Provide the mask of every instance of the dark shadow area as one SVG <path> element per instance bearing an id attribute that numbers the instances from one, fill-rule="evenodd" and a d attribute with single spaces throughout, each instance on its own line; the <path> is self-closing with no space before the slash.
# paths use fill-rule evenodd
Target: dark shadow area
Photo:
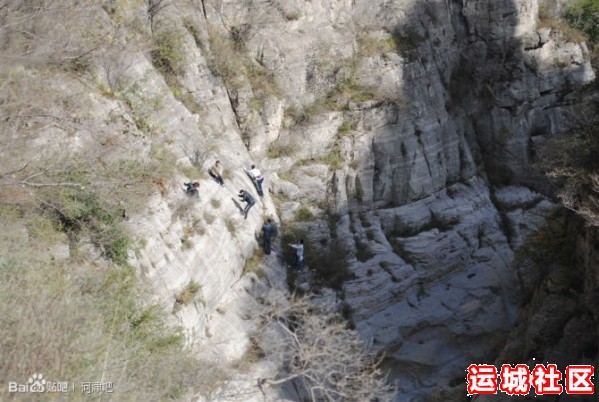
<path id="1" fill-rule="evenodd" d="M 534 162 L 538 138 L 555 134 L 562 126 L 566 106 L 578 103 L 574 78 L 582 73 L 583 66 L 570 65 L 553 68 L 548 64 L 559 62 L 544 60 L 545 66 L 536 65 L 531 53 L 556 37 L 550 35 L 544 38 L 531 27 L 523 33 L 521 19 L 529 10 L 525 4 L 512 0 L 452 0 L 445 2 L 418 2 L 405 19 L 410 23 L 392 28 L 393 35 L 403 46 L 405 88 L 415 127 L 408 135 L 398 124 L 393 133 L 373 140 L 375 167 L 374 194 L 383 194 L 390 178 L 401 180 L 401 173 L 414 168 L 414 163 L 400 146 L 415 140 L 422 148 L 440 136 L 442 145 L 459 139 L 459 163 L 449 171 L 441 188 L 447 188 L 454 182 L 468 184 L 474 176 L 483 180 L 491 192 L 490 199 L 502 216 L 512 212 L 495 203 L 494 189 L 517 184 L 551 197 L 553 186 Z M 510 281 L 500 283 L 495 296 L 496 302 L 520 304 L 520 315 L 515 322 L 506 322 L 498 329 L 472 328 L 475 320 L 466 313 L 452 318 L 455 323 L 435 328 L 423 317 L 417 328 L 405 326 L 400 315 L 394 318 L 402 341 L 386 350 L 385 366 L 393 380 L 399 380 L 399 401 L 467 400 L 465 373 L 468 364 L 530 363 L 533 367 L 539 359 L 558 364 L 563 373 L 567 364 L 597 364 L 597 341 L 573 335 L 578 331 L 595 334 L 598 313 L 587 303 L 579 300 L 584 295 L 583 286 L 572 278 L 585 276 L 580 250 L 572 241 L 580 238 L 581 226 L 571 220 L 571 214 L 563 213 L 526 243 L 527 257 L 536 256 L 536 268 L 518 266 L 523 261 L 514 261 L 518 282 L 526 281 L 528 300 L 519 300 Z M 392 203 L 385 207 L 401 206 L 407 200 L 405 183 L 397 182 Z M 445 94 L 442 113 L 433 113 L 430 92 L 441 88 Z M 408 299 L 424 316 L 437 314 L 418 298 Z M 547 291 L 547 278 L 554 274 L 562 286 Z M 537 314 L 539 309 L 551 310 L 551 306 L 564 314 Z M 442 305 L 453 303 L 450 284 Z M 466 268 L 458 260 L 453 276 Z M 545 272 L 533 272 L 542 266 L 537 261 L 545 261 Z M 473 296 L 473 303 L 491 304 L 490 300 L 478 300 Z M 429 156 L 426 161 L 429 169 L 436 161 Z M 437 158 L 446 162 L 451 157 L 442 155 Z M 587 325 L 581 319 L 594 316 Z M 550 258 L 556 252 L 564 259 Z M 486 264 L 491 270 L 506 270 Z M 456 349 L 464 352 L 460 357 L 455 354 Z M 401 138 L 393 144 L 388 138 Z M 579 400 L 594 400 L 592 395 Z"/>

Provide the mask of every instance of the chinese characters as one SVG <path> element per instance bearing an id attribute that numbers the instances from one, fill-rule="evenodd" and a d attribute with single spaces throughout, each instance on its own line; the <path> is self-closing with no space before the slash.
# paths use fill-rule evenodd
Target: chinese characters
<path id="1" fill-rule="evenodd" d="M 594 367 L 590 365 L 569 365 L 565 371 L 565 376 L 560 372 L 555 364 L 537 364 L 531 371 L 526 364 L 518 364 L 514 366 L 503 364 L 499 373 L 495 366 L 482 364 L 478 365 L 472 363 L 467 370 L 467 395 L 490 394 L 496 394 L 499 390 L 511 396 L 516 395 L 528 395 L 533 387 L 536 395 L 561 394 L 564 390 L 568 394 L 584 394 L 593 395 L 595 390 L 593 381 Z"/>

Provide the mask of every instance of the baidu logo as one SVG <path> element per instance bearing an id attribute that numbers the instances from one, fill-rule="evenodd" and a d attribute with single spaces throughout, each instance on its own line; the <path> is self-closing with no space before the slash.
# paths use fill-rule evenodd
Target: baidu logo
<path id="1" fill-rule="evenodd" d="M 45 391 L 46 380 L 44 379 L 43 378 L 43 374 L 39 373 L 41 374 L 34 374 L 30 377 L 28 381 L 29 387 L 29 392 L 36 393 L 40 393 Z"/>
<path id="2" fill-rule="evenodd" d="M 64 381 L 55 382 L 47 381 L 42 373 L 35 373 L 23 384 L 14 381 L 8 382 L 8 391 L 11 393 L 43 393 L 68 392 L 69 388 L 68 382 Z"/>

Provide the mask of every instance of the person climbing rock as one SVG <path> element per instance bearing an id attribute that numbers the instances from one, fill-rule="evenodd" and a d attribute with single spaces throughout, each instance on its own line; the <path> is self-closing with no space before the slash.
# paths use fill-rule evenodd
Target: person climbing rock
<path id="1" fill-rule="evenodd" d="M 244 219 L 247 219 L 247 216 L 250 209 L 255 203 L 255 199 L 246 191 L 242 189 L 239 192 L 238 196 L 240 197 L 241 201 L 246 202 L 246 205 L 242 212 L 244 215 Z"/>
<path id="2" fill-rule="evenodd" d="M 218 183 L 222 186 L 224 186 L 224 181 L 222 175 L 222 167 L 221 163 L 218 159 L 213 166 L 208 171 L 210 176 Z"/>
<path id="3" fill-rule="evenodd" d="M 263 249 L 265 254 L 269 255 L 271 252 L 271 239 L 274 234 L 276 230 L 276 229 L 270 218 L 269 218 L 262 228 L 263 236 Z"/>
<path id="4" fill-rule="evenodd" d="M 192 182 L 188 182 L 184 183 L 185 189 L 186 194 L 191 197 L 194 197 L 199 198 L 199 189 L 200 185 L 199 181 L 196 180 Z"/>
<path id="5" fill-rule="evenodd" d="M 297 244 L 288 244 L 295 250 L 294 259 L 294 263 L 296 267 L 298 270 L 302 270 L 304 267 L 304 240 L 300 238 L 300 242 Z"/>
<path id="6" fill-rule="evenodd" d="M 264 196 L 263 191 L 262 184 L 264 180 L 264 178 L 262 175 L 260 171 L 255 165 L 251 165 L 251 169 L 244 169 L 246 173 L 255 183 L 256 188 L 260 197 Z"/>

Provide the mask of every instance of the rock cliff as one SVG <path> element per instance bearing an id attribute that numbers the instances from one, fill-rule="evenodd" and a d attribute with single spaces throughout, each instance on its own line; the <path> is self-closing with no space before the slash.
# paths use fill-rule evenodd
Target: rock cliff
<path id="1" fill-rule="evenodd" d="M 68 148 L 75 154 L 96 154 L 105 165 L 126 158 L 136 160 L 170 158 L 165 163 L 177 166 L 168 179 L 150 190 L 144 205 L 130 211 L 127 225 L 138 241 L 138 250 L 128 258 L 153 291 L 154 299 L 173 312 L 173 320 L 185 327 L 188 340 L 204 358 L 233 364 L 252 347 L 251 337 L 264 303 L 286 297 L 285 268 L 274 255 L 263 260 L 259 275 L 243 268 L 257 247 L 257 235 L 266 216 L 286 226 L 299 225 L 306 231 L 310 246 L 322 253 L 338 240 L 348 252 L 350 278 L 330 301 L 345 303 L 355 328 L 372 347 L 386 356 L 384 365 L 398 385 L 398 401 L 434 400 L 464 394 L 463 377 L 467 364 L 488 362 L 501 351 L 518 315 L 521 280 L 512 267 L 516 251 L 556 206 L 543 194 L 547 186 L 531 165 L 537 143 L 562 129 L 568 108 L 578 100 L 571 93 L 595 78 L 584 43 L 573 43 L 558 30 L 539 23 L 537 0 L 284 0 L 195 0 L 168 4 L 146 24 L 148 13 L 127 0 L 93 10 L 99 32 L 107 32 L 106 40 L 84 71 L 38 73 L 33 65 L 17 69 L 12 77 L 46 83 L 63 100 L 52 107 L 86 122 L 84 129 L 62 124 L 29 131 L 26 139 L 14 137 L 0 155 L 13 158 L 19 140 L 33 143 L 13 163 L 35 159 L 43 146 L 48 152 Z M 276 363 L 265 362 L 205 399 L 212 400 L 262 400 L 254 378 L 277 371 Z M 264 171 L 268 190 L 244 221 L 234 201 L 239 188 L 254 189 L 241 168 L 253 162 Z M 190 201 L 179 187 L 192 173 L 200 179 L 200 199 Z M 217 158 L 226 166 L 225 187 L 220 187 L 204 173 Z M 177 295 L 192 281 L 200 285 L 201 298 L 190 304 L 177 303 Z M 151 34 L 164 40 L 161 48 L 145 49 L 142 38 Z M 282 391 L 271 398 L 294 397 Z M 298 223 L 305 209 L 310 217 Z"/>
<path id="2" fill-rule="evenodd" d="M 554 205 L 539 193 L 545 184 L 530 166 L 536 142 L 562 128 L 567 107 L 575 101 L 570 91 L 594 79 L 584 44 L 570 43 L 556 30 L 538 25 L 537 2 L 358 2 L 312 2 L 304 7 L 296 2 L 294 18 L 275 17 L 266 27 L 256 26 L 246 45 L 247 51 L 266 67 L 285 94 L 295 94 L 285 101 L 292 104 L 291 116 L 270 118 L 266 108 L 254 112 L 267 122 L 262 124 L 244 116 L 239 126 L 247 132 L 250 153 L 256 156 L 286 154 L 263 162 L 269 171 L 278 172 L 271 189 L 282 198 L 282 217 L 290 217 L 303 202 L 317 214 L 339 214 L 335 230 L 318 222 L 306 224 L 315 248 L 334 233 L 353 251 L 350 270 L 357 276 L 342 287 L 357 330 L 387 356 L 387 365 L 399 385 L 400 400 L 420 400 L 423 391 L 437 396 L 460 380 L 462 368 L 473 362 L 492 358 L 500 349 L 517 316 L 518 284 L 511 266 L 515 251 L 531 231 L 539 228 Z M 261 134 L 277 124 L 281 127 L 276 141 Z M 277 35 L 272 29 L 285 24 L 285 35 Z M 240 15 L 234 4 L 229 3 L 229 14 Z"/>

